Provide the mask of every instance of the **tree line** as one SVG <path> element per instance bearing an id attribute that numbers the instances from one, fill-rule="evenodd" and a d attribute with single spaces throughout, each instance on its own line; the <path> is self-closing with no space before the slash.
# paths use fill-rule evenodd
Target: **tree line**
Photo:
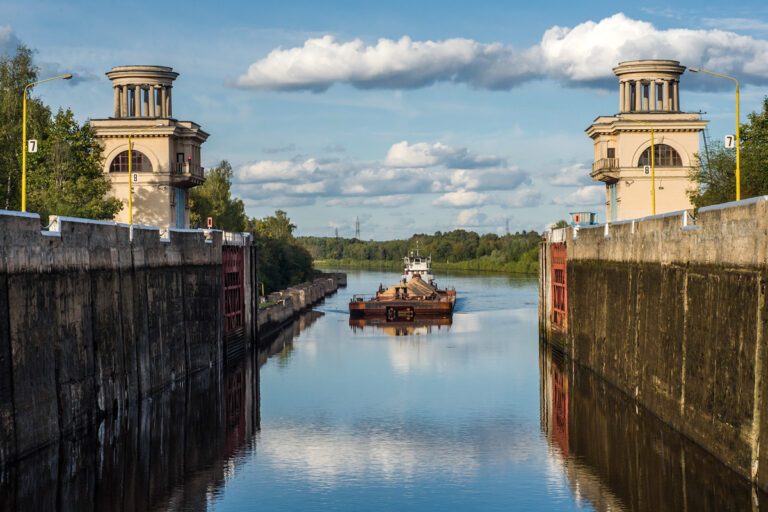
<path id="1" fill-rule="evenodd" d="M 433 265 L 437 268 L 444 268 L 478 270 L 487 270 L 534 274 L 538 272 L 538 245 L 541 240 L 540 234 L 535 231 L 525 231 L 500 236 L 495 234 L 479 234 L 475 232 L 458 229 L 448 232 L 436 232 L 432 234 L 416 234 L 407 239 L 384 241 L 364 241 L 356 239 L 325 237 L 299 237 L 298 241 L 307 248 L 314 259 L 330 261 L 343 264 L 400 264 L 402 258 L 418 248 L 420 255 L 432 257 Z"/>
<path id="2" fill-rule="evenodd" d="M 746 123 L 740 125 L 740 156 L 741 198 L 745 199 L 768 194 L 768 97 L 764 97 L 761 111 L 748 114 Z M 734 201 L 736 196 L 736 183 L 735 179 L 736 155 L 735 148 L 725 148 L 721 141 L 716 141 L 703 155 L 699 155 L 696 163 L 691 172 L 691 178 L 700 185 L 691 194 L 691 200 L 695 207 L 700 207 Z"/>
<path id="3" fill-rule="evenodd" d="M 248 217 L 242 200 L 231 193 L 233 170 L 228 161 L 223 160 L 216 167 L 206 170 L 206 180 L 204 184 L 190 190 L 190 225 L 194 228 L 207 227 L 207 219 L 211 217 L 214 229 L 236 232 L 248 232 L 253 234 L 258 248 L 258 254 L 260 279 L 267 294 L 312 279 L 314 274 L 312 257 L 306 249 L 296 241 L 293 235 L 296 225 L 291 222 L 285 211 L 277 210 L 275 214 L 261 219 Z"/>
<path id="4" fill-rule="evenodd" d="M 27 139 L 38 140 L 38 152 L 27 154 L 27 211 L 38 213 L 45 224 L 51 214 L 103 220 L 113 219 L 123 206 L 120 200 L 107 196 L 110 184 L 102 169 L 102 147 L 95 141 L 94 132 L 88 123 L 79 124 L 70 109 L 61 109 L 55 113 L 38 98 L 32 97 L 31 92 L 27 102 Z M 22 152 L 22 136 L 23 98 L 25 85 L 38 80 L 38 68 L 32 63 L 32 51 L 21 44 L 14 55 L 0 55 L 0 208 L 7 210 L 21 210 Z"/>

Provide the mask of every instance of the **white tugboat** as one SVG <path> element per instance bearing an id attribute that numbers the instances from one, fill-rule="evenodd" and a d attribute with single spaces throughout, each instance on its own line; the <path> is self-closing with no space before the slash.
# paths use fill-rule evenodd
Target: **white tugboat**
<path id="1" fill-rule="evenodd" d="M 436 288 L 436 283 L 434 283 L 434 276 L 431 272 L 431 256 L 426 258 L 419 255 L 418 246 L 415 255 L 413 251 L 411 251 L 409 256 L 404 257 L 404 262 L 405 266 L 403 275 L 401 277 L 402 281 L 406 283 L 412 279 L 415 275 L 419 275 L 422 281 Z"/>

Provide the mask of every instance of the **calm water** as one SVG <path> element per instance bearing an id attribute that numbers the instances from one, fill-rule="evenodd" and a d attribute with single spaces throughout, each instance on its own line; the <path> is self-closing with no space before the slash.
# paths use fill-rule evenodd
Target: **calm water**
<path id="1" fill-rule="evenodd" d="M 751 510 L 768 502 L 767 498 L 615 390 L 537 342 L 537 279 L 491 275 L 438 275 L 439 284 L 456 286 L 459 298 L 451 325 L 350 325 L 346 304 L 353 294 L 370 293 L 398 278 L 394 272 L 348 272 L 348 285 L 267 343 L 260 353 L 220 371 L 212 370 L 140 405 L 131 435 L 111 436 L 108 423 L 90 443 L 61 443 L 0 474 L 0 510 L 436 510 Z"/>

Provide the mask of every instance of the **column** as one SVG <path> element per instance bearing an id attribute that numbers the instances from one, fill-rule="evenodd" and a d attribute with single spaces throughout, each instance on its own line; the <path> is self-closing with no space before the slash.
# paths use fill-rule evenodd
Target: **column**
<path id="1" fill-rule="evenodd" d="M 114 93 L 114 100 L 113 109 L 114 117 L 116 118 L 120 117 L 120 90 L 117 85 L 113 87 Z"/>
<path id="2" fill-rule="evenodd" d="M 673 98 L 674 108 L 675 112 L 680 110 L 679 101 L 679 81 L 674 81 L 673 84 Z"/>
<path id="3" fill-rule="evenodd" d="M 657 111 L 656 98 L 656 81 L 653 80 L 649 82 L 649 111 Z"/>
<path id="4" fill-rule="evenodd" d="M 129 98 L 128 89 L 127 85 L 122 85 L 121 88 L 120 112 L 120 117 L 128 117 L 128 106 Z"/>
<path id="5" fill-rule="evenodd" d="M 141 116 L 141 86 L 137 84 L 134 88 L 134 116 L 139 117 Z"/>
<path id="6" fill-rule="evenodd" d="M 620 81 L 619 102 L 619 110 L 617 111 L 621 112 L 623 111 L 624 99 L 624 81 Z"/>
<path id="7" fill-rule="evenodd" d="M 171 96 L 172 86 L 169 86 L 168 88 L 166 101 L 167 99 L 167 116 L 169 117 L 173 117 L 172 112 L 172 101 Z"/>
<path id="8" fill-rule="evenodd" d="M 669 85 L 669 80 L 664 80 L 662 88 L 662 106 L 663 110 L 667 111 L 671 110 L 669 100 L 670 96 Z"/>
<path id="9" fill-rule="evenodd" d="M 143 106 L 142 108 L 143 116 L 146 117 L 149 115 L 149 96 L 150 88 L 148 87 L 142 87 L 143 99 Z"/>
<path id="10" fill-rule="evenodd" d="M 163 86 L 161 89 L 161 94 L 160 113 L 160 117 L 167 117 L 166 102 L 167 93 L 166 91 L 167 87 Z"/>
<path id="11" fill-rule="evenodd" d="M 635 111 L 639 112 L 642 111 L 643 92 L 642 87 L 643 83 L 639 80 L 635 82 Z"/>
<path id="12" fill-rule="evenodd" d="M 155 97 L 155 90 L 154 86 L 149 86 L 147 91 L 148 99 L 149 113 L 149 117 L 155 117 L 155 106 L 156 102 Z"/>

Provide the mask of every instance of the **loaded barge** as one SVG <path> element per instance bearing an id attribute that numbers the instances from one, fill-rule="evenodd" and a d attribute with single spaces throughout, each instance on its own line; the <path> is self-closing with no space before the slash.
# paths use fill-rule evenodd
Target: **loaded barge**
<path id="1" fill-rule="evenodd" d="M 418 255 L 418 251 L 404 258 L 405 268 L 401 282 L 385 290 L 381 284 L 375 296 L 371 298 L 355 295 L 349 303 L 350 316 L 358 318 L 381 318 L 388 322 L 411 321 L 415 318 L 442 318 L 451 317 L 455 303 L 456 295 L 455 289 L 439 289 L 431 272 L 431 258 L 424 258 Z"/>

